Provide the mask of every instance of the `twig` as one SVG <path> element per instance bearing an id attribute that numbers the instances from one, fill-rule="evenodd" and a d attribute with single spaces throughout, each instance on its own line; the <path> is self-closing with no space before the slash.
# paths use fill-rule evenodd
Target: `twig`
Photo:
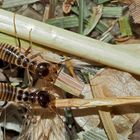
<path id="1" fill-rule="evenodd" d="M 80 99 L 76 98 L 70 99 L 57 99 L 53 101 L 52 101 L 51 105 L 52 104 L 57 108 L 72 107 L 86 108 L 95 107 L 93 108 L 98 107 L 110 107 L 124 105 L 132 105 L 130 104 L 136 105 L 140 105 L 140 96 L 131 96 L 129 97 L 124 97 L 120 98 L 122 97 L 117 98 L 113 97 L 112 98 L 110 97 L 102 98 L 86 99 Z"/>
<path id="2" fill-rule="evenodd" d="M 104 112 L 104 110 L 99 110 L 101 109 L 98 110 L 100 118 L 104 127 L 104 128 L 109 140 L 118 140 L 117 132 L 113 123 L 112 120 L 110 112 L 111 111 L 107 108 Z M 107 98 L 106 97 L 103 90 L 102 91 L 102 87 L 99 86 L 101 85 L 96 85 L 96 78 L 94 78 L 90 77 L 90 81 L 92 90 L 92 94 L 94 98 L 95 101 L 97 99 L 95 98 L 100 98 L 100 100 L 105 99 L 103 98 Z M 111 100 L 112 103 L 115 103 L 112 101 L 116 101 L 116 98 L 115 100 Z M 107 101 L 105 102 L 109 104 L 110 102 L 111 101 Z M 102 102 L 99 103 L 102 104 Z M 97 86 L 92 86 L 95 85 Z"/>

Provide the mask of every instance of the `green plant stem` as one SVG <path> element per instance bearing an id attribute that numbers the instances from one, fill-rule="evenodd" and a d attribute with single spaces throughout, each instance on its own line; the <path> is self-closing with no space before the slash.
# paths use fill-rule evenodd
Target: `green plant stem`
<path id="1" fill-rule="evenodd" d="M 84 2 L 85 4 L 84 0 L 79 0 L 79 33 L 82 34 L 83 34 L 83 28 L 84 24 L 83 26 L 84 20 Z"/>
<path id="2" fill-rule="evenodd" d="M 17 36 L 23 39 L 28 40 L 29 40 L 29 32 L 31 32 L 31 36 L 32 42 L 43 45 L 54 50 L 60 51 L 67 54 L 76 56 L 87 60 L 94 61 L 100 63 L 123 70 L 136 74 L 140 75 L 140 55 L 139 51 L 135 51 L 140 49 L 139 44 L 129 45 L 128 44 L 124 45 L 113 45 L 106 43 L 90 38 L 69 31 L 40 22 L 20 15 L 16 15 L 15 18 L 16 28 L 17 32 Z M 0 9 L 0 32 L 1 32 L 15 36 L 15 33 L 13 21 L 14 13 L 10 12 Z M 133 50 L 131 49 L 127 49 L 131 46 L 132 47 L 133 45 Z"/>

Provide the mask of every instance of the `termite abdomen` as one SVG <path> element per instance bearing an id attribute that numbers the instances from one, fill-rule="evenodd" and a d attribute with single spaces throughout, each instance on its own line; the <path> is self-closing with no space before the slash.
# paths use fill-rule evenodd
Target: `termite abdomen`
<path id="1" fill-rule="evenodd" d="M 10 53 L 13 52 L 14 52 L 14 54 L 17 52 L 15 50 L 17 49 L 13 49 L 15 48 L 10 45 L 1 43 L 0 46 L 1 46 L 0 51 L 0 58 L 5 61 L 8 62 L 9 60 L 9 56 L 11 59 L 10 61 L 13 62 L 14 61 L 13 56 L 14 58 L 13 54 Z M 15 57 L 16 57 L 17 56 L 15 56 Z"/>
<path id="2" fill-rule="evenodd" d="M 6 83 L 0 83 L 0 100 L 5 101 L 14 101 L 16 97 L 18 90 L 17 92 L 17 88 Z"/>
<path id="3" fill-rule="evenodd" d="M 11 45 L 3 43 L 1 43 L 0 46 L 0 59 L 2 59 L 4 61 L 8 62 L 8 63 L 16 65 L 20 67 L 26 68 L 28 65 L 29 61 L 28 59 L 24 54 L 20 53 L 18 49 Z"/>

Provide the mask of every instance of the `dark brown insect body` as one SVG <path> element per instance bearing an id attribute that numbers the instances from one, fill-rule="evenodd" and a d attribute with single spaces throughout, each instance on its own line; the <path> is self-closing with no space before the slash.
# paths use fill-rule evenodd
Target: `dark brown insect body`
<path id="1" fill-rule="evenodd" d="M 37 61 L 35 61 L 29 58 L 19 51 L 18 49 L 11 45 L 3 43 L 0 43 L 0 59 L 2 59 L 2 60 L 7 62 L 11 64 L 13 64 L 19 67 L 27 69 L 26 68 L 32 73 L 35 74 L 38 78 L 42 78 L 48 75 L 49 73 L 49 64 L 45 62 L 37 63 Z"/>
<path id="2" fill-rule="evenodd" d="M 34 104 L 38 104 L 40 106 L 44 108 L 48 107 L 49 104 L 51 100 L 50 101 L 50 96 L 47 91 L 40 91 L 30 92 L 26 90 L 21 89 L 13 86 L 6 83 L 0 83 L 0 100 L 3 101 L 8 101 L 23 102 L 28 103 L 32 105 Z"/>

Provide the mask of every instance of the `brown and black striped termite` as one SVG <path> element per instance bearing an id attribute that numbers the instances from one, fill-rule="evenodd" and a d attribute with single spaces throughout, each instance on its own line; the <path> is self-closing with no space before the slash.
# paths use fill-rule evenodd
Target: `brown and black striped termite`
<path id="1" fill-rule="evenodd" d="M 0 59 L 9 63 L 9 64 L 13 64 L 19 67 L 27 69 L 29 71 L 35 75 L 36 77 L 41 78 L 42 78 L 49 75 L 50 69 L 49 71 L 50 67 L 50 64 L 45 61 L 43 62 L 38 62 L 32 58 L 27 56 L 23 53 L 19 51 L 19 49 L 9 44 L 4 43 L 0 43 Z"/>
<path id="2" fill-rule="evenodd" d="M 7 101 L 19 102 L 31 105 L 31 106 L 33 105 L 37 105 L 43 108 L 47 108 L 49 105 L 51 101 L 51 97 L 49 93 L 46 91 L 41 90 L 37 90 L 32 92 L 33 91 L 26 90 L 16 87 L 13 86 L 9 84 L 5 83 L 0 83 L 0 100 L 3 101 L 9 102 Z"/>
<path id="3" fill-rule="evenodd" d="M 29 34 L 29 41 L 30 45 L 27 50 L 23 53 L 22 51 L 21 53 L 21 43 L 17 33 L 16 24 L 16 13 L 14 13 L 13 20 L 14 31 L 17 42 L 18 40 L 16 47 L 17 45 L 17 48 L 11 45 L 4 43 L 0 43 L 0 59 L 9 63 L 9 64 L 13 64 L 19 67 L 24 68 L 29 72 L 32 73 L 33 79 L 36 80 L 45 78 L 49 83 L 53 81 L 54 81 L 55 78 L 57 74 L 58 68 L 59 70 L 58 64 L 50 63 L 46 62 L 44 59 L 44 57 L 41 61 L 37 59 L 36 59 L 38 55 L 32 55 L 30 52 L 30 51 L 32 47 L 32 28 L 30 29 Z M 28 77 L 29 83 L 29 85 L 31 81 L 29 80 L 32 80 Z M 27 77 L 28 75 L 29 77 L 29 73 L 27 73 Z M 30 53 L 30 57 L 28 56 Z"/>

